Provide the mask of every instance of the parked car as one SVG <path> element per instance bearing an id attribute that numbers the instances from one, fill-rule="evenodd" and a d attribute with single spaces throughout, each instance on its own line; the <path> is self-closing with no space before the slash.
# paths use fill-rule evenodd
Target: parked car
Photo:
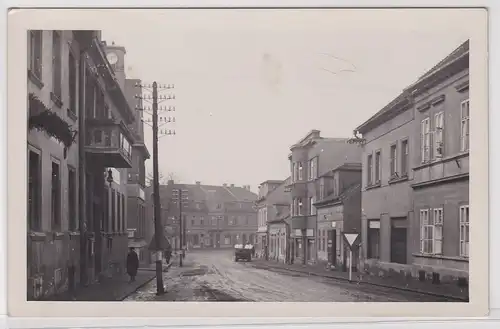
<path id="1" fill-rule="evenodd" d="M 241 259 L 250 262 L 252 258 L 252 251 L 253 245 L 247 244 L 248 245 L 238 244 L 234 246 L 235 250 L 234 257 L 235 262 L 237 262 Z"/>

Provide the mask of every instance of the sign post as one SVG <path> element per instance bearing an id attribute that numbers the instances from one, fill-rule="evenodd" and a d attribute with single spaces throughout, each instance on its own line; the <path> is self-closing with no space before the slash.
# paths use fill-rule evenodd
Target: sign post
<path id="1" fill-rule="evenodd" d="M 349 269 L 349 282 L 353 281 L 352 280 L 352 266 L 353 262 L 352 257 L 352 250 L 355 243 L 357 243 L 358 237 L 359 237 L 359 233 L 343 233 L 344 238 L 347 242 L 349 246 L 349 259 L 348 263 Z"/>

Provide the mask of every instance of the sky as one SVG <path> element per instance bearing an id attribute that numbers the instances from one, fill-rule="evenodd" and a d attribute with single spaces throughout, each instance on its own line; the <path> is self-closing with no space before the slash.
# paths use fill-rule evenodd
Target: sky
<path id="1" fill-rule="evenodd" d="M 170 172 L 180 181 L 187 183 L 251 185 L 253 192 L 262 181 L 284 179 L 289 176 L 290 166 L 287 157 L 291 146 L 313 129 L 319 129 L 323 137 L 351 137 L 353 130 L 397 96 L 399 92 L 470 37 L 467 23 L 467 12 L 457 10 L 283 10 L 129 10 L 113 16 L 113 20 L 104 24 L 102 38 L 126 48 L 125 66 L 127 77 L 142 79 L 144 83 L 175 84 L 175 99 L 161 104 L 176 106 L 175 123 L 171 127 L 177 134 L 163 137 L 159 140 L 159 169 L 166 177 Z M 146 144 L 152 153 L 152 129 L 145 125 Z M 148 173 L 153 169 L 150 159 L 146 164 Z"/>

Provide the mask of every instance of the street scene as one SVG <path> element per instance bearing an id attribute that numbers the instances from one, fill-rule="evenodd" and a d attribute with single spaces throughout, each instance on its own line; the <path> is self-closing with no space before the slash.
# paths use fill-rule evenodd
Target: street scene
<path id="1" fill-rule="evenodd" d="M 126 298 L 125 301 L 230 301 L 263 302 L 351 302 L 359 301 L 370 302 L 445 301 L 453 302 L 457 299 L 432 296 L 409 291 L 377 286 L 368 286 L 331 279 L 326 277 L 312 276 L 306 273 L 293 272 L 283 268 L 269 267 L 264 263 L 235 263 L 231 252 L 226 251 L 198 252 L 190 253 L 183 268 L 175 266 L 168 272 L 164 274 L 167 293 L 161 296 L 156 296 L 156 282 L 151 282 Z"/>
<path id="2" fill-rule="evenodd" d="M 137 22 L 123 29 L 110 26 L 102 30 L 28 30 L 27 110 L 28 118 L 27 155 L 27 299 L 37 301 L 116 301 L 133 302 L 166 301 L 305 302 L 469 302 L 469 173 L 470 126 L 469 83 L 469 38 L 459 19 L 448 23 L 458 28 L 435 31 L 419 30 L 421 20 L 407 19 L 404 30 L 380 29 L 377 22 L 400 17 L 394 12 L 382 10 L 368 24 L 373 28 L 359 29 L 353 20 L 334 23 L 339 16 L 332 11 L 273 14 L 295 21 L 293 28 L 277 25 L 275 31 L 261 28 L 275 22 L 269 11 L 216 11 L 199 12 L 159 10 L 148 16 L 138 10 L 133 16 Z M 181 24 L 204 14 L 211 27 Z M 127 23 L 132 16 L 122 13 L 115 18 Z M 143 42 L 145 36 L 169 42 Z"/>

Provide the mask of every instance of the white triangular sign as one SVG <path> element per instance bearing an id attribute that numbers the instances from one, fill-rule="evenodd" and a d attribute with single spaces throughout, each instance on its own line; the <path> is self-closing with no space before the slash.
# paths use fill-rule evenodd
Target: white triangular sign
<path id="1" fill-rule="evenodd" d="M 357 238 L 359 234 L 357 233 L 344 233 L 344 235 L 346 239 L 351 247 Z"/>

